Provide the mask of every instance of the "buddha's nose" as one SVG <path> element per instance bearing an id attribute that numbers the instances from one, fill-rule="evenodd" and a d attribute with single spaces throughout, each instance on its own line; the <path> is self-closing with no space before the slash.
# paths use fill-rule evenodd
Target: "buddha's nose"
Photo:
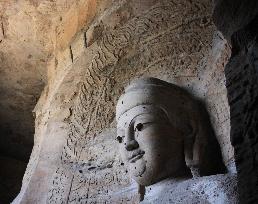
<path id="1" fill-rule="evenodd" d="M 125 147 L 127 151 L 131 151 L 138 148 L 139 146 L 139 145 L 137 141 L 133 139 L 134 140 L 127 141 L 125 145 Z"/>
<path id="2" fill-rule="evenodd" d="M 125 133 L 125 137 L 126 139 L 125 144 L 125 148 L 127 151 L 131 151 L 138 148 L 139 146 L 138 142 L 136 141 L 134 137 L 134 133 L 133 128 L 128 128 Z"/>

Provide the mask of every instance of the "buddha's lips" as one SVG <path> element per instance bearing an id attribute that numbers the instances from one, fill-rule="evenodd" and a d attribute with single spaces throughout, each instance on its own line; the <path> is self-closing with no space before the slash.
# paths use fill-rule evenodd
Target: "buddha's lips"
<path id="1" fill-rule="evenodd" d="M 134 163 L 141 158 L 142 158 L 145 153 L 144 151 L 140 150 L 136 151 L 133 151 L 129 157 L 128 155 L 128 162 L 130 163 Z"/>

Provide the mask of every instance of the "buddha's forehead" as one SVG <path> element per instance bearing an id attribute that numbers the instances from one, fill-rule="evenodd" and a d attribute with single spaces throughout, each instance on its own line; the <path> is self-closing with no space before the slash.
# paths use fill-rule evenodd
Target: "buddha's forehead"
<path id="1" fill-rule="evenodd" d="M 147 105 L 142 104 L 144 105 L 139 105 L 132 108 L 123 113 L 118 119 L 117 122 L 117 127 L 121 129 L 126 128 L 131 124 L 131 122 L 137 118 L 142 118 L 146 119 L 147 118 L 142 116 L 146 115 L 144 116 L 148 115 L 148 119 L 151 120 L 155 119 L 153 118 L 157 118 L 161 115 L 165 113 L 164 112 L 161 108 L 154 105 L 145 104 Z"/>

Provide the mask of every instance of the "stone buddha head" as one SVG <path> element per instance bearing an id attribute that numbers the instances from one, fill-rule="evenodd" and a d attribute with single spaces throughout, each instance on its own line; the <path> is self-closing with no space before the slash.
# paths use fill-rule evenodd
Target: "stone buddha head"
<path id="1" fill-rule="evenodd" d="M 174 177 L 186 172 L 187 169 L 192 170 L 193 175 L 198 174 L 202 157 L 203 150 L 202 146 L 207 144 L 202 138 L 207 133 L 206 128 L 201 127 L 200 117 L 202 117 L 196 101 L 185 91 L 181 88 L 161 80 L 154 78 L 144 78 L 135 81 L 125 88 L 125 92 L 119 99 L 116 109 L 117 131 L 117 138 L 122 159 L 127 163 L 131 175 L 134 180 L 141 185 L 147 186 L 169 177 Z"/>

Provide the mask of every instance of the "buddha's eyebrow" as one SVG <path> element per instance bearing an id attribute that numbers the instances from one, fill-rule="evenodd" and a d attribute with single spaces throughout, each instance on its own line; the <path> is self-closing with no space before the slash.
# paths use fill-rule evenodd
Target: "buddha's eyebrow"
<path id="1" fill-rule="evenodd" d="M 138 115 L 134 117 L 133 117 L 130 122 L 128 126 L 129 127 L 133 125 L 134 125 L 135 121 L 135 119 Z"/>
<path id="2" fill-rule="evenodd" d="M 157 121 L 148 121 L 144 122 L 137 122 L 135 128 L 133 129 L 136 129 L 136 127 L 139 123 L 140 124 L 144 125 L 149 124 L 157 123 Z"/>

